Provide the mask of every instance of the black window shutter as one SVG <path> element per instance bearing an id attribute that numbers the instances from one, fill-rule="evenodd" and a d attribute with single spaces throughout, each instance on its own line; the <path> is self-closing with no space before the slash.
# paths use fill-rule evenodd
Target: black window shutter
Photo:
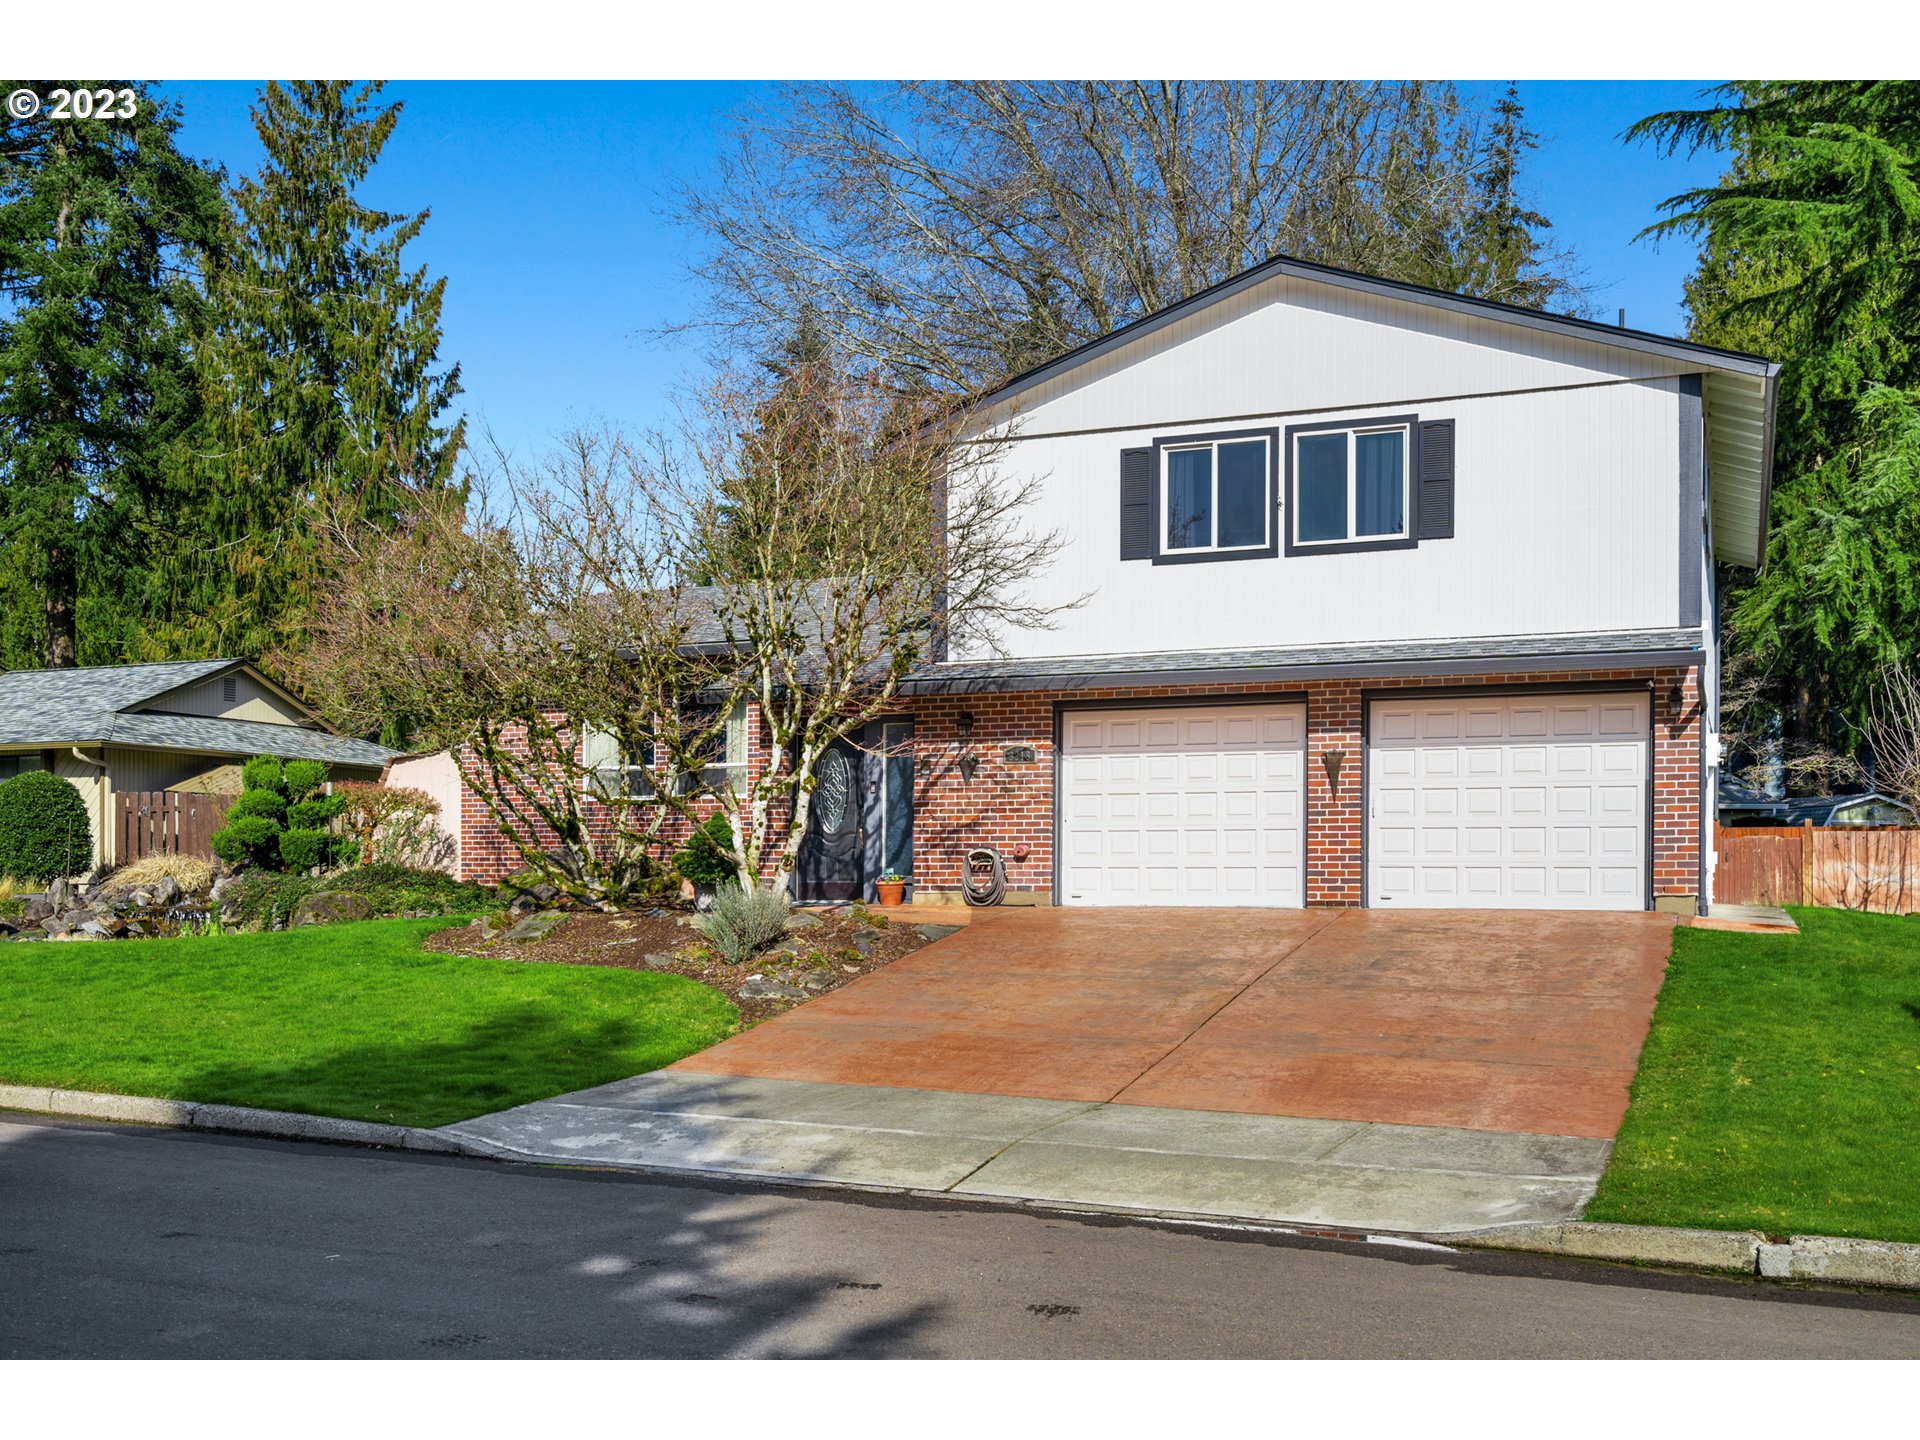
<path id="1" fill-rule="evenodd" d="M 1419 540 L 1453 539 L 1455 508 L 1455 423 L 1452 419 L 1420 423 L 1419 428 Z"/>
<path id="2" fill-rule="evenodd" d="M 1123 450 L 1121 456 L 1120 513 L 1120 559 L 1153 559 L 1153 449 L 1149 447 Z"/>

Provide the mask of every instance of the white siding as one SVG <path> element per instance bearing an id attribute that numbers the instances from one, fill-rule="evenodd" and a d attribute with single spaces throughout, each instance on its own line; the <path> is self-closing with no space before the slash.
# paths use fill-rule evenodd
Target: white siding
<path id="1" fill-rule="evenodd" d="M 1426 306 L 1281 276 L 1210 306 L 1127 346 L 1052 378 L 1013 400 L 1029 434 L 1273 413 L 1279 410 L 1322 410 L 1680 374 L 1695 366 L 1560 334 L 1531 330 Z"/>
<path id="2" fill-rule="evenodd" d="M 1169 565 L 1119 561 L 1119 452 L 1163 437 L 1220 428 L 1217 420 L 1049 438 L 1055 407 L 1032 412 L 1002 466 L 1040 479 L 1040 493 L 1027 518 L 1036 529 L 1060 531 L 1069 542 L 1028 592 L 1044 606 L 1090 596 L 1049 630 L 1000 637 L 1008 655 L 1069 656 L 1676 627 L 1679 622 L 1678 386 L 1673 378 L 1437 402 L 1420 399 L 1415 378 L 1392 381 L 1399 342 L 1393 331 L 1365 331 L 1387 379 L 1351 390 L 1373 403 L 1302 413 L 1293 409 L 1300 392 L 1275 385 L 1256 396 L 1230 384 L 1230 399 L 1195 392 L 1193 385 L 1224 372 L 1211 342 L 1155 358 L 1170 387 L 1160 395 L 1136 395 L 1134 417 L 1244 407 L 1235 429 L 1401 413 L 1456 421 L 1456 537 L 1411 549 Z M 1487 389 L 1491 378 L 1466 365 L 1474 347 L 1459 345 L 1453 382 L 1460 391 Z M 1492 350 L 1487 364 L 1504 375 L 1509 357 Z M 1183 356 L 1191 376 L 1160 365 Z M 1696 516 L 1689 539 L 1689 564 L 1699 530 Z"/>
<path id="3" fill-rule="evenodd" d="M 160 697 L 141 708 L 159 712 L 271 723 L 302 724 L 308 717 L 243 672 L 225 677 L 217 677 Z M 229 682 L 234 685 L 235 699 L 225 699 L 225 687 Z"/>

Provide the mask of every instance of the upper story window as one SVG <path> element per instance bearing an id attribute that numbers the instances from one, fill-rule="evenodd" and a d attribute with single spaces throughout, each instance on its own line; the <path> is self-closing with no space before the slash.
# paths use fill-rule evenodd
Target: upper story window
<path id="1" fill-rule="evenodd" d="M 1265 547 L 1269 540 L 1268 440 L 1260 438 L 1168 447 L 1162 451 L 1164 470 L 1163 514 L 1166 522 L 1165 545 L 1166 551 L 1227 550 Z"/>
<path id="2" fill-rule="evenodd" d="M 1412 417 L 1396 417 L 1373 423 L 1293 427 L 1289 431 L 1287 550 L 1289 554 L 1413 546 L 1416 542 L 1411 457 Z"/>

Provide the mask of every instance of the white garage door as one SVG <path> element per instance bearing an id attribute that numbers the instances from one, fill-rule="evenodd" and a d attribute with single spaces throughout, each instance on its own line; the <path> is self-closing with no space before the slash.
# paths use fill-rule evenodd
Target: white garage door
<path id="1" fill-rule="evenodd" d="M 1368 903 L 1386 908 L 1440 907 L 1640 910 L 1646 905 L 1650 701 L 1642 694 L 1628 694 L 1376 701 L 1369 719 Z"/>
<path id="2" fill-rule="evenodd" d="M 1063 719 L 1062 790 L 1058 807 L 1063 902 L 1091 905 L 1300 906 L 1303 902 L 1304 705 L 1244 705 L 1067 712 Z"/>

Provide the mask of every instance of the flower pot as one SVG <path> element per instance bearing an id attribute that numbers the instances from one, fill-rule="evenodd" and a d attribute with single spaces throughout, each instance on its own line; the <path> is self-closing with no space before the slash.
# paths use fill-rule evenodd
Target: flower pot
<path id="1" fill-rule="evenodd" d="M 876 881 L 876 890 L 879 904 L 886 906 L 898 906 L 903 904 L 906 884 L 905 880 L 891 881 Z"/>

